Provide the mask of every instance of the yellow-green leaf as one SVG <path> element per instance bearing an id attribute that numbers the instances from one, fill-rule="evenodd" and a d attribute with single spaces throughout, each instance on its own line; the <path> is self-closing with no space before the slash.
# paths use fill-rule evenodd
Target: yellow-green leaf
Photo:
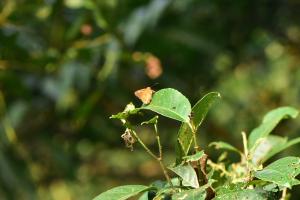
<path id="1" fill-rule="evenodd" d="M 169 118 L 183 122 L 189 122 L 189 116 L 191 113 L 191 106 L 189 100 L 182 94 L 178 91 L 174 89 L 170 88 L 166 88 L 168 89 L 163 89 L 158 91 L 153 94 L 152 101 L 147 105 L 140 108 L 150 110 Z"/>
<path id="2" fill-rule="evenodd" d="M 152 189 L 152 187 L 140 185 L 124 185 L 126 186 L 121 186 L 113 188 L 107 191 L 102 193 L 93 199 L 94 200 L 125 200 L 131 197 L 138 195 L 138 194 L 148 190 Z"/>
<path id="3" fill-rule="evenodd" d="M 300 158 L 298 157 L 285 157 L 274 162 L 269 165 L 262 170 L 258 171 L 255 172 L 255 177 L 262 180 L 271 182 L 276 184 L 280 186 L 291 188 L 292 186 L 300 184 L 300 181 L 294 178 L 299 174 L 300 174 Z"/>
<path id="4" fill-rule="evenodd" d="M 212 92 L 207 94 L 202 98 L 193 106 L 192 111 L 192 117 L 193 123 L 196 129 L 197 130 L 199 126 L 200 126 L 208 112 L 212 105 L 221 97 L 219 93 L 215 92 Z M 187 155 L 189 151 L 192 141 L 193 135 L 187 123 L 182 123 L 182 124 L 178 133 L 178 142 L 180 146 L 176 148 L 179 152 L 181 149 L 183 155 Z"/>

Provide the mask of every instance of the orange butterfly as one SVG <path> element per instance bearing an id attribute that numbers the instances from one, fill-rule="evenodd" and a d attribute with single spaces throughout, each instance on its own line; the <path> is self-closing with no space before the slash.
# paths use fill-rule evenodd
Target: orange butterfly
<path id="1" fill-rule="evenodd" d="M 149 104 L 151 102 L 152 98 L 152 96 L 155 91 L 150 88 L 152 87 L 148 87 L 135 91 L 135 93 L 134 93 L 136 97 L 137 97 L 145 104 Z"/>

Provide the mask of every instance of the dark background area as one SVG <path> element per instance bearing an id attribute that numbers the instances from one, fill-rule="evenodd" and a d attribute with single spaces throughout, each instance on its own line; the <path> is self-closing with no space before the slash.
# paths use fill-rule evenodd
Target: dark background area
<path id="1" fill-rule="evenodd" d="M 123 110 L 126 104 L 131 101 L 138 106 L 142 103 L 134 96 L 134 91 L 152 85 L 154 90 L 169 87 L 177 89 L 189 98 L 192 104 L 209 91 L 219 91 L 223 98 L 209 113 L 200 131 L 199 138 L 202 147 L 209 152 L 212 159 L 216 157 L 216 152 L 207 147 L 210 142 L 217 140 L 223 140 L 242 148 L 241 131 L 248 133 L 259 124 L 264 114 L 271 109 L 280 106 L 300 107 L 300 2 L 296 0 L 264 0 L 216 1 L 202 0 L 12 0 L 1 0 L 0 5 L 0 185 L 0 199 L 30 199 L 81 200 L 90 199 L 107 189 L 121 184 L 140 183 L 148 184 L 162 177 L 159 167 L 139 146 L 135 146 L 133 152 L 126 148 L 120 137 L 124 130 L 118 121 L 110 120 L 109 116 Z M 175 161 L 173 153 L 177 130 L 180 124 L 160 117 L 159 125 L 168 165 Z M 293 138 L 300 134 L 299 118 L 291 122 L 284 122 L 274 131 L 278 134 Z M 148 144 L 155 146 L 153 135 L 147 126 L 138 131 Z M 282 155 L 299 155 L 300 146 L 296 146 L 285 151 Z M 295 187 L 294 200 L 298 197 L 296 193 L 299 188 Z"/>

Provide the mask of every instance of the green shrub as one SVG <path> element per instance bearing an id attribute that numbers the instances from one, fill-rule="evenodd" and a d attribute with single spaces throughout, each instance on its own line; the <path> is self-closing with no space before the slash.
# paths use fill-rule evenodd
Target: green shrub
<path id="1" fill-rule="evenodd" d="M 135 143 L 139 143 L 151 157 L 157 161 L 163 171 L 166 181 L 156 181 L 148 186 L 140 185 L 129 185 L 117 187 L 107 191 L 94 198 L 94 200 L 123 200 L 141 194 L 138 200 L 158 200 L 163 199 L 186 200 L 217 199 L 228 200 L 237 199 L 253 199 L 257 200 L 268 199 L 284 199 L 288 198 L 287 190 L 300 183 L 295 177 L 300 173 L 300 157 L 284 157 L 266 166 L 263 164 L 269 159 L 276 154 L 293 145 L 300 142 L 300 138 L 289 140 L 284 137 L 269 135 L 272 131 L 282 119 L 289 118 L 294 118 L 298 115 L 298 111 L 291 107 L 281 107 L 273 110 L 266 114 L 261 124 L 250 133 L 248 137 L 244 131 L 241 135 L 244 149 L 242 151 L 227 143 L 219 141 L 208 145 L 224 151 L 216 163 L 209 159 L 207 154 L 200 148 L 197 142 L 198 129 L 210 108 L 220 97 L 220 93 L 214 92 L 208 93 L 192 107 L 188 99 L 177 90 L 169 88 L 159 90 L 152 95 L 152 91 L 148 89 L 148 98 L 150 93 L 151 102 L 143 105 L 137 109 L 132 103 L 127 105 L 124 111 L 112 116 L 112 118 L 121 120 L 126 132 L 122 135 L 127 147 L 132 148 Z M 158 116 L 155 116 L 149 120 L 141 123 L 141 125 L 147 124 L 152 125 L 158 146 L 158 155 L 155 154 L 141 139 L 136 131 L 136 126 L 130 122 L 130 117 L 134 115 L 138 115 L 146 110 L 149 110 L 168 118 L 182 122 L 178 132 L 176 150 L 176 160 L 172 166 L 166 167 L 163 161 L 163 155 L 159 132 L 157 126 Z M 226 156 L 227 151 L 235 153 L 240 156 L 240 161 L 235 163 L 229 161 Z M 171 171 L 174 177 L 170 176 Z"/>

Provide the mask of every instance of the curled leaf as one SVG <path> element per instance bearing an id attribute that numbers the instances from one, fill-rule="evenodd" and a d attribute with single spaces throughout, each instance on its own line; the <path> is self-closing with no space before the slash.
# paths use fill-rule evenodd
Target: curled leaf
<path id="1" fill-rule="evenodd" d="M 249 136 L 248 143 L 249 149 L 250 149 L 256 145 L 256 143 L 260 141 L 260 139 L 265 137 L 269 135 L 272 130 L 276 127 L 279 122 L 283 119 L 291 117 L 292 118 L 296 118 L 299 112 L 295 108 L 289 107 L 282 107 L 275 109 L 266 114 L 261 125 L 256 128 L 251 132 Z"/>

